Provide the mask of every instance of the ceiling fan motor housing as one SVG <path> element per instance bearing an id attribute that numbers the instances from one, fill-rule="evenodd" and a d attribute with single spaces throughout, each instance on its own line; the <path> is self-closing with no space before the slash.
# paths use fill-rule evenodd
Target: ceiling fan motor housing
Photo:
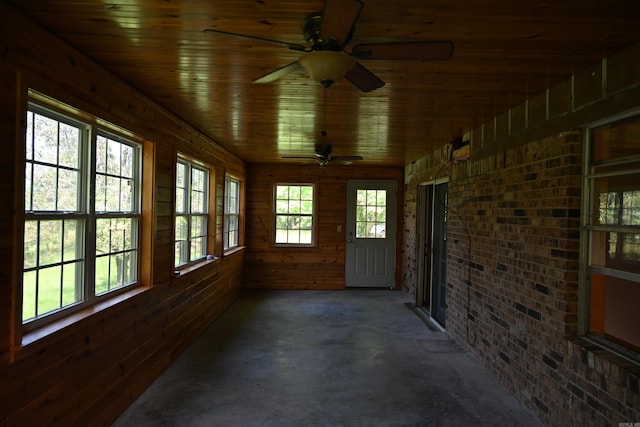
<path id="1" fill-rule="evenodd" d="M 305 39 L 314 51 L 341 51 L 342 48 L 335 39 L 331 38 L 324 40 L 321 36 L 321 32 L 323 19 L 322 12 L 320 11 L 308 14 L 303 25 L 303 34 Z M 350 32 L 343 45 L 346 45 L 351 39 L 353 32 L 353 26 Z"/>
<path id="2" fill-rule="evenodd" d="M 329 157 L 332 151 L 332 147 L 331 144 L 321 143 L 317 144 L 316 144 L 314 153 L 316 157 L 327 158 Z"/>

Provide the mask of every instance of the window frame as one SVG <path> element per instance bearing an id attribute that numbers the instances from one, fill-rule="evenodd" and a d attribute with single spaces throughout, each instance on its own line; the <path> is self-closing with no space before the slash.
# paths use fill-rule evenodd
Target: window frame
<path id="1" fill-rule="evenodd" d="M 317 231 L 318 227 L 317 220 L 317 187 L 316 183 L 310 182 L 299 183 L 291 182 L 278 182 L 273 185 L 272 207 L 271 211 L 272 217 L 272 235 L 271 242 L 272 246 L 277 247 L 313 248 L 317 248 Z M 279 214 L 276 212 L 277 206 L 277 192 L 279 186 L 296 187 L 312 187 L 312 213 L 303 215 L 310 217 L 312 222 L 311 229 L 311 243 L 295 243 L 277 242 L 277 219 Z"/>
<path id="2" fill-rule="evenodd" d="M 241 185 L 239 180 L 233 176 L 225 175 L 223 222 L 223 251 L 227 252 L 234 250 L 240 246 L 240 201 Z M 235 232 L 235 238 L 233 244 L 230 243 L 230 238 L 232 231 Z M 233 198 L 229 187 L 231 184 L 235 184 L 235 192 L 233 192 Z M 233 205 L 235 212 L 230 212 L 231 202 L 232 199 L 236 201 Z M 235 229 L 231 231 L 231 223 L 235 222 Z M 235 219 L 235 221 L 231 221 L 231 219 Z"/>
<path id="3" fill-rule="evenodd" d="M 25 146 L 23 192 L 24 230 L 22 234 L 22 253 L 20 289 L 19 313 L 18 320 L 24 333 L 40 328 L 107 300 L 111 299 L 139 286 L 144 275 L 140 263 L 142 257 L 141 238 L 143 234 L 142 209 L 143 179 L 142 175 L 143 153 L 143 142 L 124 130 L 99 119 L 84 114 L 70 107 L 30 90 L 24 114 L 33 118 L 39 115 L 57 122 L 77 127 L 79 143 L 76 153 L 77 159 L 77 197 L 75 210 L 34 210 L 32 203 L 26 200 L 28 196 L 33 200 L 33 179 L 28 176 L 28 169 L 33 174 L 33 165 L 37 163 L 45 165 L 49 162 L 36 161 L 35 156 L 28 158 L 27 151 L 35 136 L 31 134 L 31 142 L 26 139 L 30 130 L 25 127 L 24 142 Z M 60 297 L 58 307 L 40 313 L 38 295 L 39 284 L 35 284 L 33 316 L 25 319 L 26 273 L 34 272 L 37 277 L 44 270 L 57 264 L 37 264 L 32 267 L 25 267 L 27 254 L 26 236 L 28 222 L 36 221 L 38 228 L 41 221 L 51 221 L 64 221 L 78 220 L 74 234 L 74 250 L 76 257 L 73 301 L 67 303 L 63 302 L 64 273 L 60 273 Z M 125 180 L 134 183 L 131 195 L 132 208 L 125 211 L 96 211 L 96 195 L 97 178 L 96 152 L 100 137 L 131 148 L 131 176 Z M 103 292 L 98 291 L 96 279 L 97 239 L 96 225 L 99 219 L 132 218 L 134 224 L 129 240 L 134 250 L 111 251 L 106 256 L 127 252 L 136 254 L 131 266 L 131 280 L 107 289 Z M 71 263 L 65 260 L 66 250 L 61 240 L 60 270 Z M 40 253 L 42 248 L 36 243 L 35 252 Z M 59 133 L 55 144 L 60 144 Z M 59 193 L 56 182 L 56 199 Z M 27 119 L 27 124 L 36 125 Z M 79 233 L 81 238 L 75 238 Z"/>
<path id="4" fill-rule="evenodd" d="M 585 128 L 583 150 L 583 174 L 580 254 L 579 280 L 578 335 L 587 340 L 623 358 L 636 363 L 640 363 L 640 352 L 631 344 L 625 344 L 613 337 L 607 337 L 605 333 L 600 334 L 593 331 L 590 323 L 591 311 L 592 273 L 600 274 L 604 276 L 633 282 L 636 286 L 640 286 L 640 273 L 627 271 L 616 266 L 601 266 L 593 264 L 594 251 L 596 250 L 593 236 L 602 232 L 625 232 L 640 233 L 640 226 L 622 226 L 618 224 L 592 224 L 593 208 L 597 197 L 595 193 L 597 179 L 604 175 L 595 170 L 599 167 L 622 166 L 622 171 L 605 175 L 610 176 L 621 176 L 639 172 L 634 168 L 623 166 L 640 163 L 640 154 L 609 160 L 598 164 L 594 163 L 593 154 L 595 141 L 594 134 L 598 128 L 608 125 L 613 125 L 627 121 L 640 121 L 640 110 L 635 110 L 630 112 L 593 123 Z M 611 244 L 607 239 L 604 244 Z"/>
<path id="5" fill-rule="evenodd" d="M 194 159 L 178 153 L 176 163 L 176 176 L 174 183 L 175 206 L 174 211 L 174 269 L 180 270 L 194 265 L 207 259 L 207 257 L 212 251 L 214 247 L 211 237 L 212 200 L 213 186 L 212 180 L 215 174 L 212 168 Z M 202 181 L 205 187 L 201 190 L 203 206 L 201 211 L 193 212 L 193 169 L 205 173 Z M 178 227 L 178 217 L 186 217 L 186 238 L 187 258 L 185 262 L 177 263 Z M 183 189 L 183 199 L 186 210 L 178 212 L 178 168 L 180 164 L 186 166 L 185 175 L 190 178 Z M 201 223 L 202 228 L 199 234 L 192 236 L 193 220 L 196 217 L 202 218 Z M 194 257 L 192 253 L 194 239 L 199 239 L 201 243 L 201 252 Z"/>

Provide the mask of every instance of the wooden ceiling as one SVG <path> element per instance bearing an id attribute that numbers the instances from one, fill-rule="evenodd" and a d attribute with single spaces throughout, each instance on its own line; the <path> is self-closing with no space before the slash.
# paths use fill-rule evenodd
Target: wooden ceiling
<path id="1" fill-rule="evenodd" d="M 325 90 L 299 71 L 267 84 L 251 84 L 252 80 L 305 55 L 274 44 L 208 33 L 204 29 L 214 29 L 305 45 L 301 27 L 306 15 L 323 9 L 322 0 L 103 0 L 14 0 L 15 5 L 31 18 L 161 104 L 249 163 L 298 162 L 281 156 L 312 155 L 316 142 L 331 142 L 334 155 L 362 155 L 368 165 L 401 166 L 422 157 L 486 121 L 625 46 L 640 40 L 640 2 L 636 0 L 569 0 L 547 1 L 483 0 L 365 0 L 348 49 L 357 43 L 433 40 L 451 40 L 456 44 L 453 58 L 447 61 L 359 61 L 387 83 L 384 87 L 365 94 L 344 79 Z M 319 135 L 326 122 L 327 137 Z"/>

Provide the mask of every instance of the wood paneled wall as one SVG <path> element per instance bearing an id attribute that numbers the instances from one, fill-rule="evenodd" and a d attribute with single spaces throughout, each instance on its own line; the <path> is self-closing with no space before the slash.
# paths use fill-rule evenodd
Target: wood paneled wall
<path id="1" fill-rule="evenodd" d="M 346 190 L 347 179 L 379 179 L 396 180 L 398 184 L 398 211 L 396 263 L 396 286 L 400 288 L 402 238 L 403 168 L 369 168 L 355 166 L 330 166 L 323 170 L 314 165 L 278 166 L 249 164 L 247 168 L 246 242 L 245 265 L 243 286 L 250 288 L 287 289 L 344 289 L 345 252 Z M 317 246 L 312 248 L 287 247 L 277 247 L 272 244 L 273 224 L 273 186 L 277 183 L 312 183 L 316 185 L 317 203 Z M 337 231 L 340 225 L 343 231 Z"/>
<path id="2" fill-rule="evenodd" d="M 2 3 L 0 7 L 0 139 L 3 154 L 0 160 L 0 406 L 0 425 L 30 426 L 41 425 L 108 425 L 176 358 L 179 353 L 235 299 L 240 288 L 244 253 L 240 251 L 179 276 L 173 274 L 173 228 L 175 163 L 178 151 L 196 158 L 215 168 L 216 181 L 215 202 L 218 215 L 215 228 L 216 255 L 222 255 L 221 221 L 222 207 L 222 185 L 225 171 L 244 180 L 244 163 L 162 107 L 27 20 Z M 19 309 L 20 305 L 21 250 L 23 219 L 22 185 L 24 172 L 21 165 L 27 92 L 30 88 L 128 130 L 146 139 L 144 177 L 149 184 L 142 218 L 148 224 L 144 236 L 146 272 L 141 287 L 122 296 L 120 302 L 79 313 L 75 322 L 46 331 L 22 334 Z"/>

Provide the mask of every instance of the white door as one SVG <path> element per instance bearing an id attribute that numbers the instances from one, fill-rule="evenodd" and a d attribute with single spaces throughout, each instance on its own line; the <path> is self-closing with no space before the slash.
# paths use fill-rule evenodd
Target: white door
<path id="1" fill-rule="evenodd" d="M 397 209 L 396 196 L 397 181 L 379 180 L 348 180 L 347 187 L 346 238 L 345 283 L 346 287 L 380 287 L 391 288 L 395 287 L 396 222 Z"/>

